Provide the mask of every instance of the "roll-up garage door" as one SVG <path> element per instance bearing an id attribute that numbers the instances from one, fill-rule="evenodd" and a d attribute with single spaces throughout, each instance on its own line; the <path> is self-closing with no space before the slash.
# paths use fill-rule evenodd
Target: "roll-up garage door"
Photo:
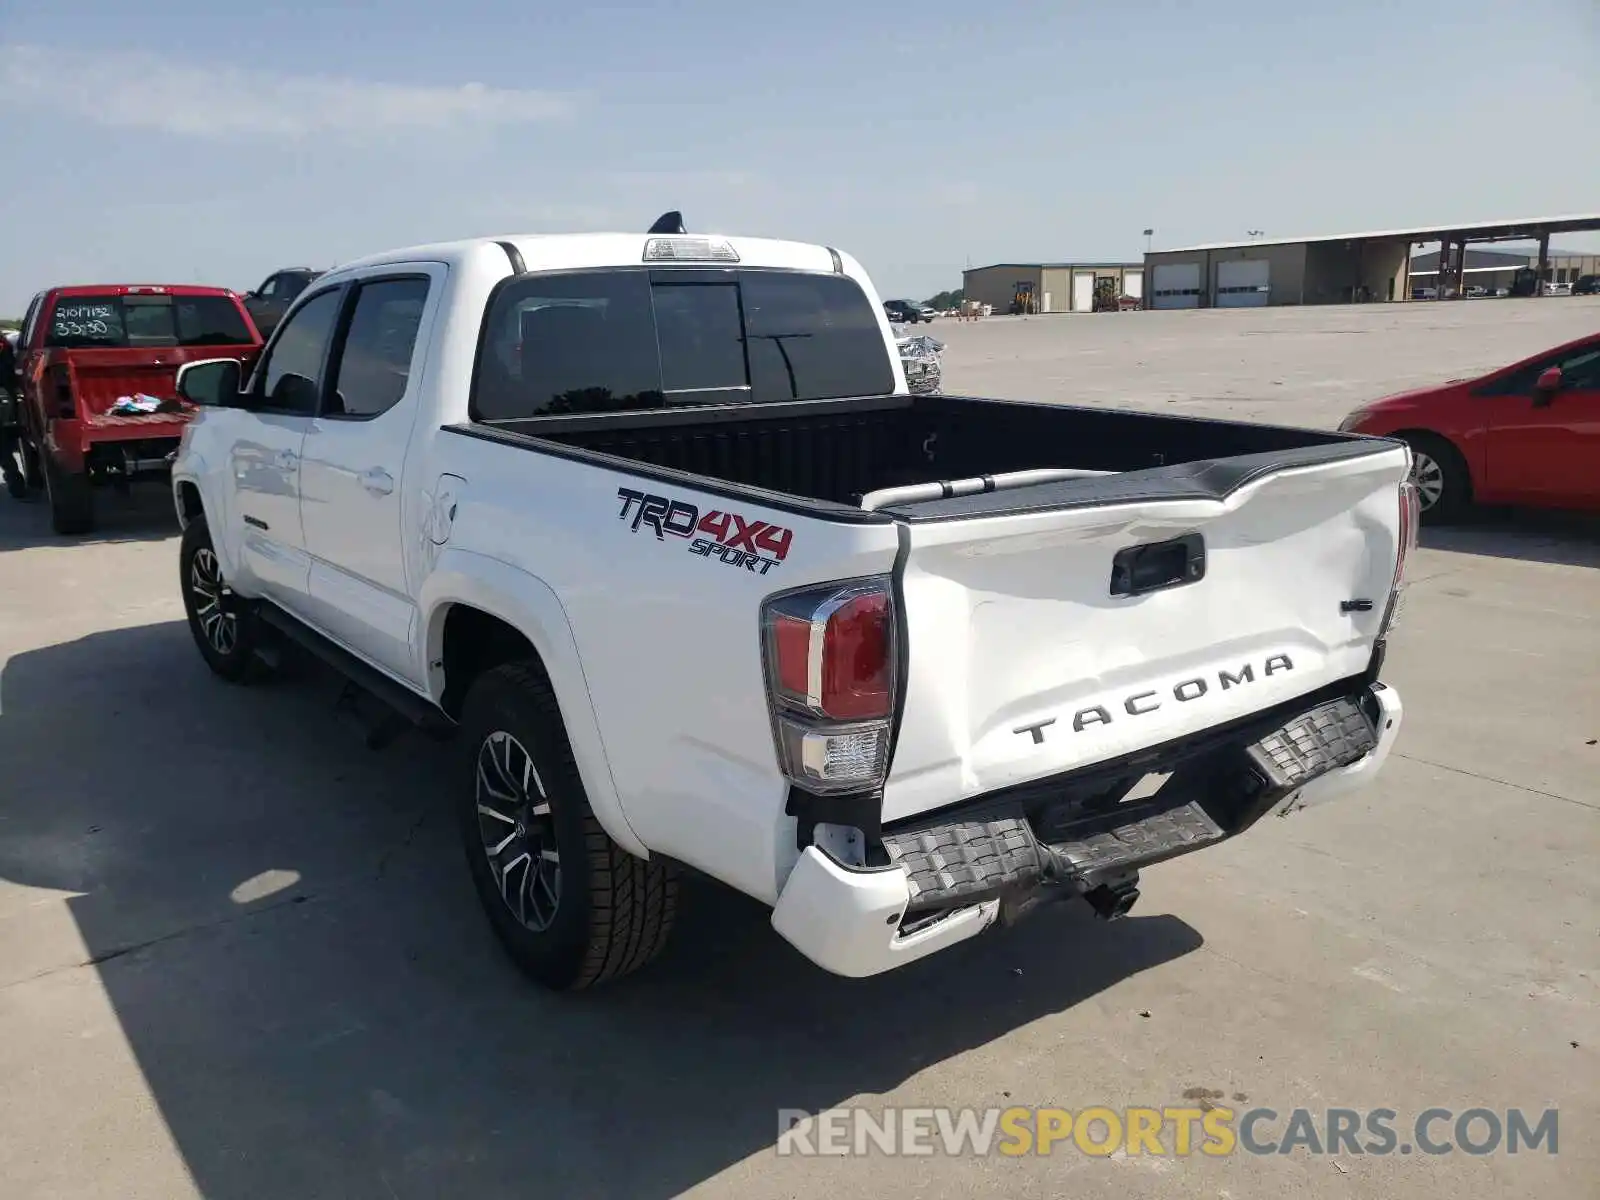
<path id="1" fill-rule="evenodd" d="M 1154 266 L 1152 282 L 1152 307 L 1162 309 L 1199 308 L 1201 291 L 1200 282 L 1201 267 L 1199 263 L 1178 263 Z"/>
<path id="2" fill-rule="evenodd" d="M 1245 307 L 1266 306 L 1270 292 L 1270 263 L 1263 260 L 1225 262 L 1217 264 L 1217 307 Z"/>
<path id="3" fill-rule="evenodd" d="M 1135 298 L 1141 298 L 1143 294 L 1142 284 L 1143 280 L 1143 272 L 1130 270 L 1124 272 L 1123 281 L 1123 295 Z"/>

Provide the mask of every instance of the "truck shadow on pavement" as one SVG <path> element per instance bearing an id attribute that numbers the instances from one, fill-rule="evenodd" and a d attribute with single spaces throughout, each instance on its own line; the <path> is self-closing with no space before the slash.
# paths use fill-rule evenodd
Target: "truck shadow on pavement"
<path id="1" fill-rule="evenodd" d="M 1201 935 L 1175 916 L 1133 916 L 1108 926 L 1063 905 L 877 980 L 843 981 L 816 970 L 772 933 L 764 907 L 710 885 L 693 885 L 672 946 L 660 962 L 614 987 L 579 996 L 550 996 L 524 981 L 500 954 L 475 903 L 445 802 L 455 751 L 412 737 L 377 755 L 332 716 L 337 685 L 314 668 L 265 687 L 231 688 L 207 674 L 181 622 L 112 631 L 12 657 L 0 677 L 0 754 L 7 798 L 0 810 L 0 880 L 61 891 L 81 941 L 59 935 L 36 894 L 13 891 L 0 920 L 0 991 L 51 988 L 92 966 L 197 1189 L 207 1197 L 627 1196 L 636 1200 L 673 1196 L 753 1156 L 772 1156 L 780 1108 L 816 1110 L 899 1088 L 921 1072 L 1199 948 Z M 33 1043 L 46 1089 L 104 1076 L 108 1039 L 87 1037 L 83 1007 L 35 998 L 20 1009 L 44 1028 L 9 1029 Z M 51 1103 L 50 1137 L 64 1147 L 93 1144 L 108 1122 L 97 1092 Z M 956 1102 L 988 1104 L 1025 1077 L 1020 1067 L 990 1071 L 981 1090 Z M 935 1103 L 914 1081 L 897 1102 Z"/>
<path id="2" fill-rule="evenodd" d="M 1501 510 L 1477 514 L 1459 524 L 1423 527 L 1419 536 L 1422 548 L 1548 564 L 1600 568 L 1600 516 L 1581 513 Z"/>
<path id="3" fill-rule="evenodd" d="M 49 507 L 42 492 L 31 493 L 26 500 L 20 501 L 0 493 L 0 553 L 40 546 L 70 547 L 80 545 L 113 542 L 156 541 L 177 536 L 180 532 L 171 494 L 166 488 L 142 483 L 133 487 L 128 495 L 121 496 L 108 489 L 96 489 L 95 528 L 88 534 L 72 536 L 57 535 L 51 528 Z"/>

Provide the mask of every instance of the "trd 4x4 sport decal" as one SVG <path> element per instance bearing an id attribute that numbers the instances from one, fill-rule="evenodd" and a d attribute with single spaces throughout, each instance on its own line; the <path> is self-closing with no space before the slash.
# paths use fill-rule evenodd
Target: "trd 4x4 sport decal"
<path id="1" fill-rule="evenodd" d="M 623 502 L 618 519 L 631 519 L 630 530 L 636 533 L 642 525 L 654 531 L 656 538 L 663 541 L 667 535 L 689 540 L 688 550 L 694 554 L 764 575 L 784 560 L 791 546 L 794 531 L 759 520 L 749 521 L 738 514 L 721 510 L 710 510 L 702 515 L 696 505 L 662 496 L 645 494 L 631 489 L 619 488 L 617 495 Z"/>

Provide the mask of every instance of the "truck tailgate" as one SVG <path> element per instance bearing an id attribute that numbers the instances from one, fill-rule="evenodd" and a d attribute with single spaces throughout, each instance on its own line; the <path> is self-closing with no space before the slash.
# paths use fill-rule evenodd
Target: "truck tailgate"
<path id="1" fill-rule="evenodd" d="M 900 730 L 885 791 L 883 820 L 891 821 L 979 795 L 1147 749 L 1271 707 L 1365 670 L 1383 621 L 1402 539 L 1399 488 L 1410 466 L 1404 447 L 1377 442 L 1310 465 L 1188 473 L 1188 490 L 1139 499 L 1127 473 L 1107 500 L 961 518 L 907 519 L 902 525 L 902 581 L 908 652 Z M 1238 482 L 1196 488 L 1195 479 Z"/>
<path id="2" fill-rule="evenodd" d="M 89 355 L 78 355 L 71 363 L 72 386 L 80 418 L 93 423 L 120 423 L 110 411 L 120 398 L 143 395 L 166 401 L 175 401 L 178 363 L 153 363 L 146 354 L 143 361 L 115 361 L 111 356 L 130 352 L 106 351 L 95 354 L 94 359 L 112 359 L 112 361 L 88 361 Z M 187 415 L 185 406 L 167 412 L 156 420 L 169 420 Z"/>

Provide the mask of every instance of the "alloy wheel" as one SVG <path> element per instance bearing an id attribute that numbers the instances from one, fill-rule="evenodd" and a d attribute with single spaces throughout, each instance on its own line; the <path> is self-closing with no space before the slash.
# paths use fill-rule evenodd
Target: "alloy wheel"
<path id="1" fill-rule="evenodd" d="M 555 919 L 561 896 L 561 868 L 550 804 L 541 777 L 531 755 L 519 740 L 504 730 L 490 733 L 480 745 L 475 768 L 475 799 L 482 846 L 503 901 L 524 927 L 536 933 L 546 931 Z"/>
<path id="2" fill-rule="evenodd" d="M 1427 453 L 1413 449 L 1413 463 L 1412 478 L 1418 490 L 1419 505 L 1420 511 L 1426 511 L 1434 507 L 1442 498 L 1445 488 L 1445 476 L 1441 464 Z"/>
<path id="3" fill-rule="evenodd" d="M 233 595 L 223 580 L 219 565 L 212 548 L 202 546 L 192 557 L 190 575 L 190 589 L 195 605 L 195 616 L 208 643 L 220 656 L 231 655 L 238 644 L 238 617 L 234 610 Z"/>

